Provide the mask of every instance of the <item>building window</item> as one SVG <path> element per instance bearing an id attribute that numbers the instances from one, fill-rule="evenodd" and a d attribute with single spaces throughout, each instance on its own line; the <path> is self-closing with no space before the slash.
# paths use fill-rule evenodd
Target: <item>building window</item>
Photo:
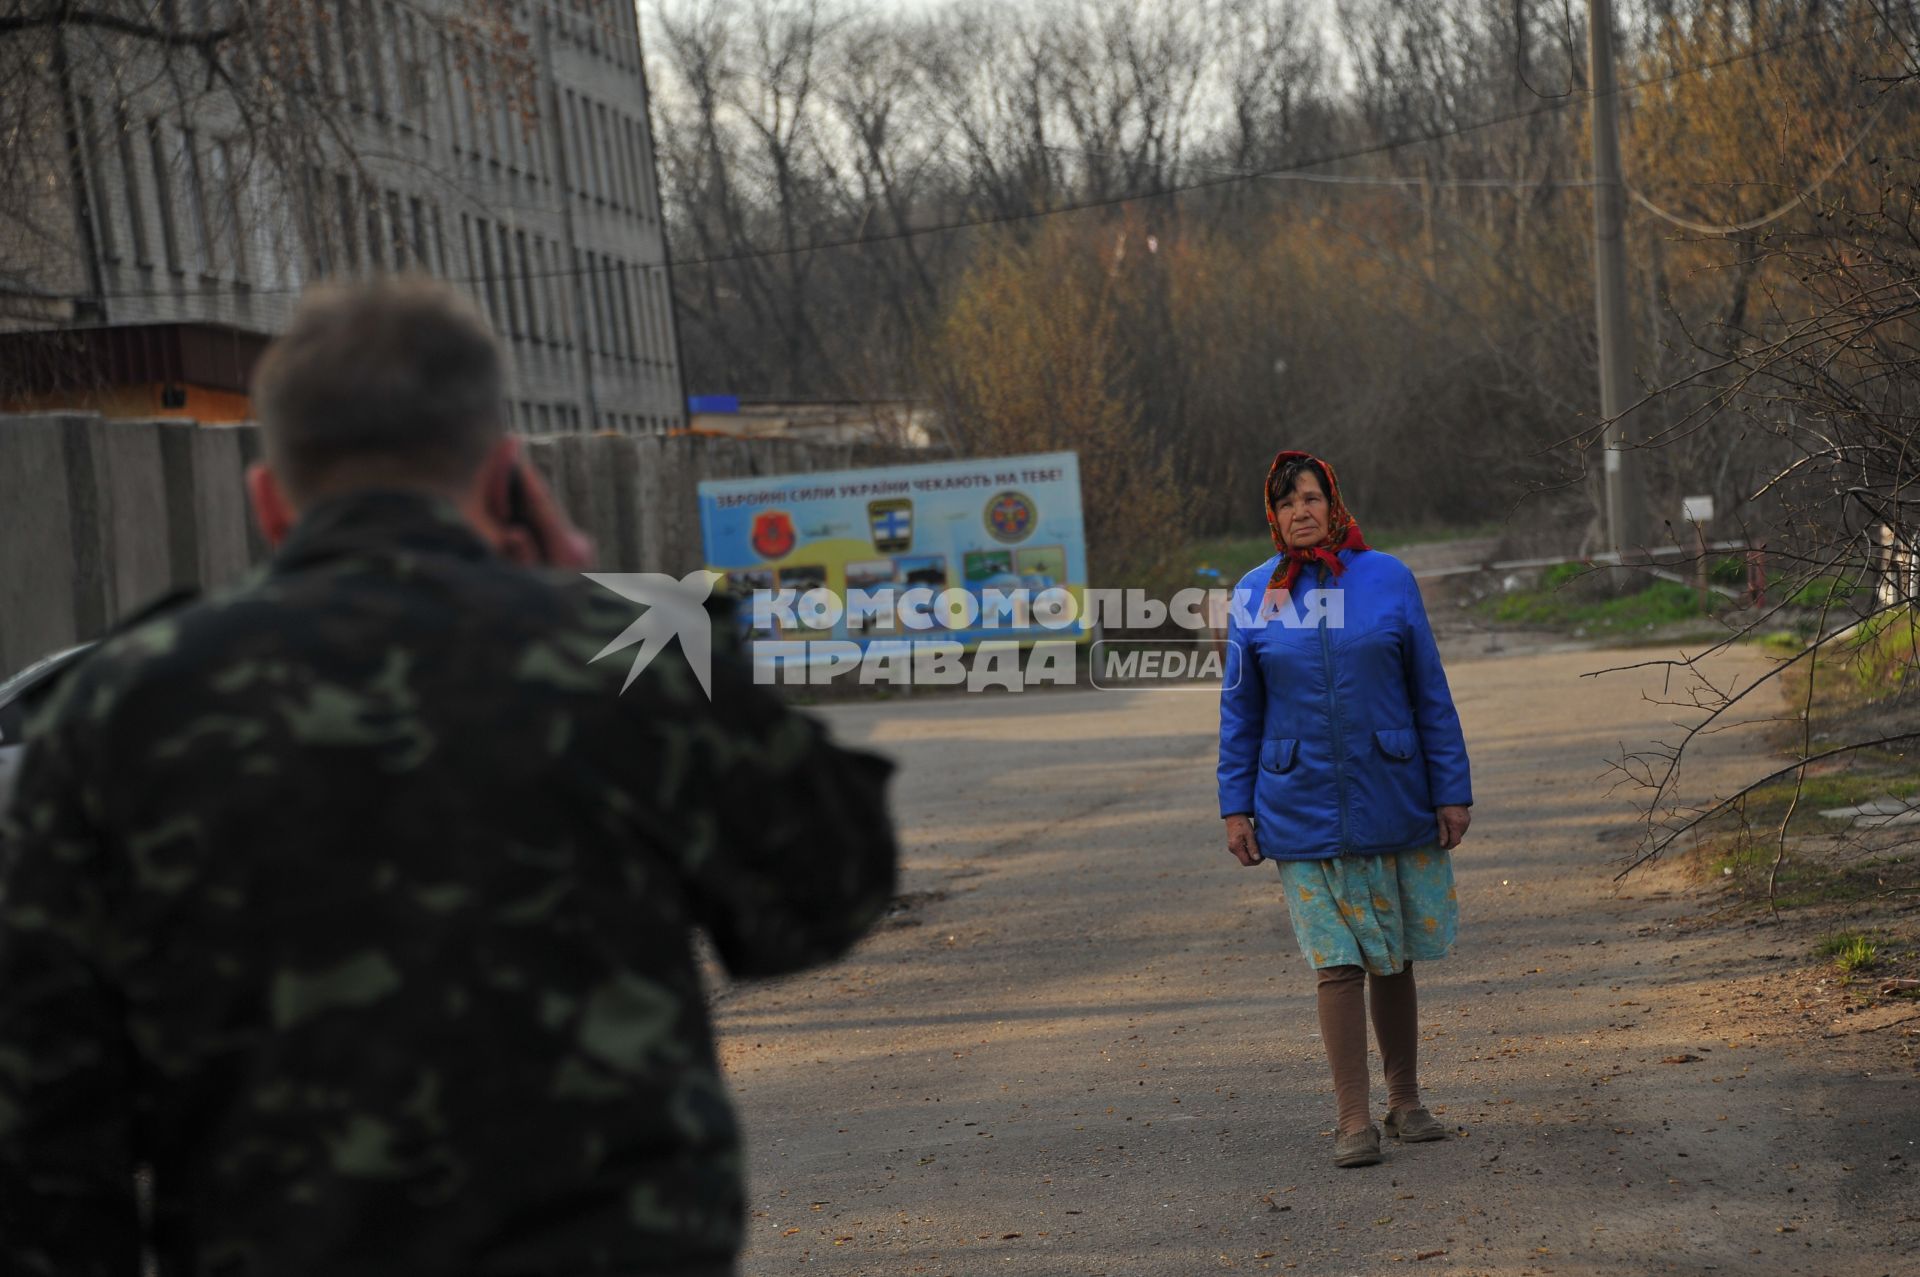
<path id="1" fill-rule="evenodd" d="M 609 255 L 599 255 L 594 274 L 594 295 L 599 336 L 597 344 L 599 352 L 610 359 L 618 359 L 620 347 L 617 310 L 614 302 L 614 286 L 613 281 L 614 261 Z"/>
<path id="2" fill-rule="evenodd" d="M 277 288 L 291 281 L 297 283 L 298 263 L 298 247 L 289 249 L 286 232 L 288 200 L 272 200 L 268 186 L 264 165 L 256 162 L 247 164 L 245 176 L 247 214 L 241 223 L 249 239 L 260 282 L 266 287 Z"/>
<path id="3" fill-rule="evenodd" d="M 434 204 L 431 209 L 431 216 L 436 260 L 441 278 L 447 278 L 450 273 L 447 256 L 446 245 L 441 215 L 438 205 Z"/>
<path id="4" fill-rule="evenodd" d="M 327 177 L 318 166 L 310 166 L 302 172 L 300 198 L 296 205 L 301 228 L 310 250 L 311 272 L 316 277 L 326 276 L 333 255 L 330 250 L 330 236 L 324 204 L 327 193 Z"/>
<path id="5" fill-rule="evenodd" d="M 594 350 L 603 356 L 611 354 L 611 343 L 609 339 L 607 310 L 605 300 L 605 283 L 604 258 L 597 262 L 589 253 L 588 264 L 594 332 L 592 345 Z"/>
<path id="6" fill-rule="evenodd" d="M 423 204 L 419 197 L 408 197 L 409 220 L 407 224 L 410 232 L 412 257 L 418 269 L 429 272 L 433 271 L 432 258 L 429 251 L 429 239 Z"/>
<path id="7" fill-rule="evenodd" d="M 517 172 L 530 174 L 532 170 L 528 120 L 516 103 L 503 94 L 500 108 L 508 148 L 509 166 Z"/>
<path id="8" fill-rule="evenodd" d="M 119 238 L 109 199 L 110 186 L 100 144 L 99 126 L 94 103 L 91 97 L 80 95 L 78 100 L 83 152 L 89 193 L 88 202 L 99 238 L 100 252 L 106 261 L 117 264 L 120 260 Z"/>
<path id="9" fill-rule="evenodd" d="M 481 300 L 481 277 L 470 217 L 463 213 L 460 218 L 462 247 L 466 262 L 465 269 L 467 291 L 477 301 Z"/>
<path id="10" fill-rule="evenodd" d="M 360 37 L 352 0 L 336 7 L 341 58 L 345 74 L 345 95 L 350 109 L 363 110 L 361 63 L 361 47 L 364 42 Z"/>
<path id="11" fill-rule="evenodd" d="M 636 355 L 627 262 L 618 262 L 609 281 L 609 302 L 618 317 L 616 328 L 619 341 L 619 353 L 631 362 Z"/>
<path id="12" fill-rule="evenodd" d="M 530 238 L 531 249 L 529 283 L 535 299 L 531 306 L 536 317 L 532 332 L 536 339 L 551 346 L 554 323 L 547 269 L 544 239 L 536 234 Z"/>
<path id="13" fill-rule="evenodd" d="M 463 124 L 467 132 L 470 153 L 474 159 L 483 158 L 482 131 L 483 102 L 485 93 L 484 68 L 478 59 L 471 54 L 470 47 L 463 41 L 460 46 L 464 117 Z"/>
<path id="14" fill-rule="evenodd" d="M 475 236 L 478 243 L 481 261 L 481 272 L 486 308 L 496 332 L 503 331 L 501 320 L 501 309 L 495 286 L 495 269 L 490 225 L 485 219 L 474 218 Z"/>
<path id="15" fill-rule="evenodd" d="M 246 232 L 242 210 L 241 181 L 233 163 L 234 150 L 228 139 L 215 140 L 208 152 L 207 159 L 213 185 L 212 197 L 219 214 L 215 240 L 224 247 L 232 275 L 243 283 L 250 278 L 246 247 Z"/>
<path id="16" fill-rule="evenodd" d="M 632 205 L 628 170 L 624 162 L 626 149 L 620 144 L 621 117 L 617 111 L 607 113 L 603 107 L 601 142 L 605 150 L 610 189 L 610 200 L 624 209 L 630 209 Z"/>
<path id="17" fill-rule="evenodd" d="M 487 63 L 483 55 L 468 59 L 468 80 L 475 124 L 475 151 L 480 154 L 480 127 L 484 124 L 485 138 L 484 156 L 497 167 L 499 162 L 498 113 L 493 100 L 493 87 L 489 80 Z"/>
<path id="18" fill-rule="evenodd" d="M 562 151 L 567 171 L 565 175 L 566 189 L 570 192 L 578 192 L 585 197 L 585 178 L 580 159 L 578 115 L 575 98 L 572 91 L 564 89 L 561 127 Z"/>
<path id="19" fill-rule="evenodd" d="M 617 360 L 623 359 L 625 344 L 623 318 L 620 313 L 618 302 L 618 286 L 621 263 L 609 257 L 603 257 L 603 274 L 608 322 L 608 336 L 609 355 Z"/>
<path id="20" fill-rule="evenodd" d="M 342 173 L 334 178 L 335 194 L 336 228 L 339 239 L 339 267 L 344 270 L 356 269 L 360 261 L 357 242 L 355 203 L 351 179 Z"/>
<path id="21" fill-rule="evenodd" d="M 574 252 L 574 283 L 579 292 L 579 315 L 581 322 L 579 342 L 583 352 L 590 353 L 594 350 L 594 335 L 591 293 L 592 287 L 591 254 L 583 254 L 577 248 Z"/>
<path id="22" fill-rule="evenodd" d="M 640 343 L 639 358 L 646 363 L 652 362 L 659 347 L 659 341 L 646 306 L 646 290 L 652 270 L 645 266 L 637 265 L 633 268 L 635 276 L 633 308 L 631 312 L 637 325 Z"/>
<path id="23" fill-rule="evenodd" d="M 671 312 L 671 301 L 659 272 L 653 271 L 648 274 L 647 291 L 652 300 L 656 326 L 660 336 L 658 358 L 664 367 L 673 360 L 674 343 Z"/>
<path id="24" fill-rule="evenodd" d="M 385 191 L 386 225 L 395 269 L 402 269 L 409 265 L 411 239 L 399 192 L 395 190 Z"/>
<path id="25" fill-rule="evenodd" d="M 339 96 L 343 91 L 335 68 L 332 50 L 334 37 L 331 7 L 317 1 L 313 4 L 313 21 L 312 26 L 316 68 L 322 97 Z"/>
<path id="26" fill-rule="evenodd" d="M 628 121 L 616 109 L 613 113 L 608 136 L 608 145 L 611 158 L 620 175 L 622 207 L 632 212 L 637 206 L 637 192 L 629 147 L 625 145 Z"/>
<path id="27" fill-rule="evenodd" d="M 370 187 L 362 187 L 361 197 L 366 235 L 367 263 L 376 272 L 385 270 L 387 238 L 382 225 L 381 205 L 378 192 Z"/>
<path id="28" fill-rule="evenodd" d="M 643 216 L 650 216 L 654 211 L 651 200 L 649 176 L 644 147 L 641 142 L 644 126 L 642 121 L 630 119 L 627 123 L 627 139 L 629 159 L 635 173 L 635 187 L 636 211 Z"/>
<path id="29" fill-rule="evenodd" d="M 504 223 L 496 223 L 499 251 L 500 287 L 508 320 L 507 333 L 516 340 L 521 336 L 519 303 L 515 286 L 512 247 L 512 233 Z"/>
<path id="30" fill-rule="evenodd" d="M 540 335 L 540 326 L 536 310 L 535 297 L 536 282 L 532 275 L 532 265 L 529 253 L 527 233 L 519 229 L 515 233 L 515 254 L 518 270 L 522 308 L 525 319 L 526 336 L 537 341 Z"/>
<path id="31" fill-rule="evenodd" d="M 546 240 L 538 240 L 536 244 L 536 256 L 546 296 L 546 313 L 548 317 L 548 340 L 555 347 L 564 345 L 567 323 L 565 281 L 557 275 L 560 263 L 559 245 L 555 243 L 550 257 Z"/>
<path id="32" fill-rule="evenodd" d="M 198 147 L 192 130 L 183 128 L 176 132 L 176 170 L 185 189 L 193 264 L 203 276 L 213 276 L 219 268 L 215 258 L 215 244 L 208 215 L 207 201 Z"/>
<path id="33" fill-rule="evenodd" d="M 464 137 L 461 128 L 459 97 L 456 91 L 455 57 L 452 42 L 442 34 L 436 32 L 433 37 L 438 47 L 438 58 L 443 89 L 442 98 L 446 117 L 446 134 L 451 148 L 457 156 L 464 147 Z"/>
<path id="34" fill-rule="evenodd" d="M 389 99 L 386 90 L 386 66 L 389 60 L 381 53 L 386 37 L 379 24 L 379 13 L 371 0 L 359 0 L 358 20 L 360 28 L 364 33 L 362 41 L 366 51 L 367 86 L 376 115 L 383 119 L 387 117 Z M 351 9 L 356 0 L 348 0 L 346 8 Z"/>
<path id="35" fill-rule="evenodd" d="M 115 109 L 116 149 L 123 182 L 128 224 L 132 239 L 136 265 L 142 268 L 151 268 L 153 262 L 146 221 L 147 202 L 141 191 L 135 153 L 133 128 L 123 106 Z"/>
<path id="36" fill-rule="evenodd" d="M 153 168 L 156 190 L 156 202 L 160 216 L 167 269 L 176 274 L 184 274 L 176 216 L 174 187 L 163 137 L 163 124 L 156 118 L 149 118 L 147 125 L 149 156 Z"/>
<path id="37" fill-rule="evenodd" d="M 396 18 L 395 6 L 390 2 L 377 7 L 372 0 L 365 0 L 364 15 L 367 25 L 375 34 L 371 55 L 373 59 L 376 107 L 383 116 L 391 115 L 404 118 L 405 113 L 401 82 L 403 78 L 404 49 L 401 43 L 402 33 Z"/>
<path id="38" fill-rule="evenodd" d="M 534 179 L 550 185 L 552 180 L 552 160 L 550 150 L 550 126 L 544 114 L 545 96 L 543 92 L 537 99 L 534 114 L 529 123 L 528 141 L 531 175 Z"/>
<path id="39" fill-rule="evenodd" d="M 608 202 L 608 181 L 602 167 L 602 150 L 598 133 L 595 126 L 595 104 L 588 101 L 583 97 L 581 101 L 582 144 L 586 154 L 586 164 L 591 177 L 591 191 L 596 200 L 602 203 Z"/>
<path id="40" fill-rule="evenodd" d="M 620 290 L 625 264 L 614 259 L 607 259 L 606 284 L 607 306 L 610 322 L 612 354 L 616 359 L 626 359 L 632 344 L 625 315 L 620 306 Z"/>

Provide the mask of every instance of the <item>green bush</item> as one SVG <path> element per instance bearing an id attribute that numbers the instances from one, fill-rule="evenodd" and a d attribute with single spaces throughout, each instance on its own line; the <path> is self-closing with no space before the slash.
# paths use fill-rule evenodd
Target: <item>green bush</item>
<path id="1" fill-rule="evenodd" d="M 1859 687 L 1865 692 L 1892 692 L 1907 684 L 1920 666 L 1920 614 L 1910 608 L 1883 613 L 1864 622 L 1848 641 L 1844 659 Z"/>
<path id="2" fill-rule="evenodd" d="M 1817 949 L 1819 956 L 1830 958 L 1845 972 L 1858 972 L 1873 966 L 1878 956 L 1877 947 L 1866 935 L 1849 932 L 1829 936 Z"/>
<path id="3" fill-rule="evenodd" d="M 1744 587 L 1747 582 L 1747 567 L 1744 558 L 1734 555 L 1726 555 L 1713 558 L 1708 564 L 1708 577 L 1711 582 L 1718 585 L 1737 588 Z"/>
<path id="4" fill-rule="evenodd" d="M 1548 588 L 1496 596 L 1480 604 L 1481 613 L 1501 622 L 1548 628 L 1580 627 L 1597 634 L 1629 633 L 1702 616 L 1696 591 L 1692 587 L 1657 579 L 1641 592 L 1607 599 L 1585 600 Z M 1710 606 L 1724 606 L 1724 600 L 1711 599 Z"/>
<path id="5" fill-rule="evenodd" d="M 1844 576 L 1819 576 L 1808 581 L 1791 595 L 1789 601 L 1791 605 L 1812 610 L 1843 607 L 1856 598 L 1867 593 L 1867 587 L 1856 579 Z"/>
<path id="6" fill-rule="evenodd" d="M 1589 570 L 1585 564 L 1574 562 L 1560 563 L 1548 569 L 1542 577 L 1542 587 L 1551 590 L 1563 587 Z"/>

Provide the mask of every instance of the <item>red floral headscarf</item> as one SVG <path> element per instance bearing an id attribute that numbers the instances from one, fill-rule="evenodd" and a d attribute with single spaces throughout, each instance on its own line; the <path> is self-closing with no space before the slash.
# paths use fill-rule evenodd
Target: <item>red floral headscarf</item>
<path id="1" fill-rule="evenodd" d="M 1269 581 L 1269 589 L 1291 590 L 1303 569 L 1315 564 L 1324 565 L 1335 578 L 1344 573 L 1345 566 L 1338 558 L 1338 551 L 1369 549 L 1354 518 L 1343 504 L 1333 466 L 1305 452 L 1288 450 L 1279 452 L 1265 479 L 1265 509 L 1271 537 L 1281 559 Z M 1329 534 L 1319 545 L 1303 548 L 1289 548 L 1276 511 L 1277 504 L 1286 494 L 1275 490 L 1287 466 L 1300 459 L 1311 462 L 1324 481 L 1329 508 Z"/>

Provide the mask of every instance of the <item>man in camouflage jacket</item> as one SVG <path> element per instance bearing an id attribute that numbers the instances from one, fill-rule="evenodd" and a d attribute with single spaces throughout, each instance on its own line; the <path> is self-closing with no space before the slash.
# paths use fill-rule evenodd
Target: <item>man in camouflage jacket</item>
<path id="1" fill-rule="evenodd" d="M 656 658 L 624 693 L 628 656 L 590 663 L 639 610 L 578 576 L 514 565 L 530 545 L 565 546 L 566 527 L 535 484 L 531 527 L 506 524 L 497 496 L 515 459 L 497 424 L 498 354 L 482 323 L 453 294 L 407 280 L 310 300 L 256 379 L 268 464 L 248 479 L 276 557 L 249 585 L 112 637 L 57 690 L 25 765 L 0 863 L 0 1274 L 134 1277 L 146 1251 L 166 1276 L 728 1274 L 743 1225 L 740 1138 L 721 1082 L 688 929 L 703 926 L 735 975 L 790 972 L 844 952 L 890 898 L 895 860 L 880 759 L 837 748 L 720 654 L 707 693 L 675 646 Z"/>

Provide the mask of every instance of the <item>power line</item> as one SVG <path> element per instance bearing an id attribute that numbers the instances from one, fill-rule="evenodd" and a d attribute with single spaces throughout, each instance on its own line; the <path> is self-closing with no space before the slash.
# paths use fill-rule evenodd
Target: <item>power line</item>
<path id="1" fill-rule="evenodd" d="M 882 232 L 811 241 L 806 244 L 640 262 L 558 267 L 549 270 L 444 276 L 446 282 L 471 286 L 512 279 L 582 278 L 621 270 L 666 271 L 676 268 L 715 266 L 899 242 L 924 236 L 1012 225 L 1265 180 L 1371 181 L 1360 175 L 1310 174 L 1304 170 L 1442 141 L 1487 129 L 1555 113 L 1586 99 L 1564 97 L 1448 127 L 1352 147 L 1260 170 L 1228 172 L 1148 190 L 1103 196 L 1018 212 L 980 215 L 898 228 Z M 1691 64 L 1620 85 L 1614 94 L 1630 93 L 1759 58 L 1875 20 L 1891 22 L 1893 15 L 1877 10 L 1831 27 L 1818 27 L 1716 59 Z M 198 296 L 298 294 L 305 285 L 266 287 L 205 281 L 188 288 L 111 291 L 97 295 L 103 300 L 165 299 Z M 1919 0 L 1904 0 L 1901 17 L 1912 11 Z M 1565 184 L 1592 186 L 1592 181 L 1575 179 Z"/>
<path id="2" fill-rule="evenodd" d="M 1562 179 L 1510 177 L 1452 178 L 1393 174 L 1377 175 L 1250 171 L 1188 161 L 1187 167 L 1248 180 L 1269 180 L 1338 185 L 1401 188 L 1445 188 L 1523 190 L 1554 189 L 1589 189 L 1595 185 L 1591 178 Z M 1045 149 L 1065 154 L 1105 159 L 1122 159 L 1117 153 L 1050 144 Z"/>
<path id="3" fill-rule="evenodd" d="M 1629 194 L 1650 213 L 1683 229 L 1706 235 L 1730 235 L 1746 233 L 1766 225 L 1791 211 L 1808 200 L 1811 195 L 1832 178 L 1854 153 L 1890 107 L 1893 97 L 1888 94 L 1842 152 L 1813 183 L 1797 192 L 1791 199 L 1765 214 L 1743 222 L 1727 225 L 1712 225 L 1674 214 L 1653 203 L 1650 198 L 1630 182 L 1624 183 Z"/>

